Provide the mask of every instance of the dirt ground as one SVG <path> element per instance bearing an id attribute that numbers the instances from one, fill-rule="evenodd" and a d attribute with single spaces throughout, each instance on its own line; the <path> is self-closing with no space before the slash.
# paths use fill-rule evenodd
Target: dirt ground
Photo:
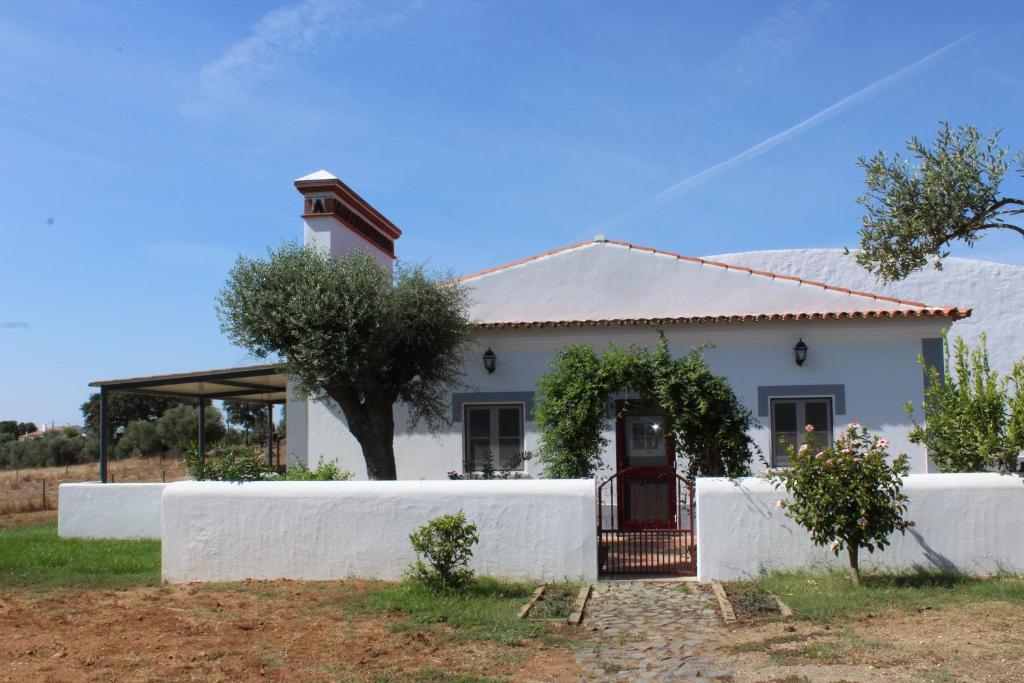
<path id="1" fill-rule="evenodd" d="M 0 591 L 0 681 L 227 681 L 260 680 L 287 681 L 369 681 L 452 680 L 444 675 L 509 678 L 518 681 L 576 681 L 580 675 L 569 644 L 546 644 L 534 641 L 517 646 L 464 641 L 446 627 L 411 628 L 400 614 L 360 612 L 346 605 L 346 596 L 370 585 L 358 582 L 307 583 L 276 581 L 228 585 L 172 586 L 114 591 Z"/>
<path id="2" fill-rule="evenodd" d="M 997 602 L 982 602 L 964 606 L 911 612 L 893 609 L 884 613 L 829 626 L 796 621 L 782 621 L 734 626 L 722 642 L 723 648 L 738 654 L 739 662 L 736 678 L 737 683 L 780 681 L 799 683 L 902 681 L 1024 683 L 1024 606 Z"/>
<path id="3" fill-rule="evenodd" d="M 46 510 L 55 510 L 57 506 L 57 486 L 61 483 L 99 480 L 98 463 L 90 463 L 66 467 L 38 468 L 0 471 L 0 525 L 5 515 Z M 108 466 L 108 472 L 114 482 L 147 482 L 176 481 L 188 477 L 179 458 L 170 456 L 163 459 L 154 456 L 149 458 L 133 458 L 111 461 Z M 43 501 L 45 481 L 45 508 Z"/>

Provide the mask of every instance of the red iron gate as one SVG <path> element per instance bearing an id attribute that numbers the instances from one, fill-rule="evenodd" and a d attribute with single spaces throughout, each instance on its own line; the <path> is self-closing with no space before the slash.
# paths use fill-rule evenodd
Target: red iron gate
<path id="1" fill-rule="evenodd" d="M 601 574 L 696 575 L 696 549 L 694 531 L 693 488 L 672 468 L 623 468 L 600 483 L 597 490 L 598 508 L 597 522 L 599 570 Z"/>

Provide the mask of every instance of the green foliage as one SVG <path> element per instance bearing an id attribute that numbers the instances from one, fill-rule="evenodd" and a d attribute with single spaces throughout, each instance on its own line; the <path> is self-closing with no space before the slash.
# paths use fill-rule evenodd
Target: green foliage
<path id="1" fill-rule="evenodd" d="M 0 421 L 0 435 L 7 434 L 16 439 L 18 436 L 37 431 L 37 426 L 32 422 L 19 422 L 12 420 Z"/>
<path id="2" fill-rule="evenodd" d="M 108 396 L 108 419 L 111 429 L 112 440 L 116 442 L 121 436 L 129 423 L 138 420 L 154 421 L 164 414 L 169 408 L 180 405 L 195 406 L 195 401 L 191 399 L 154 396 L 122 392 L 110 392 Z M 99 430 L 100 392 L 90 394 L 89 400 L 82 404 L 81 408 L 86 434 L 97 435 Z"/>
<path id="3" fill-rule="evenodd" d="M 449 471 L 447 475 L 449 480 L 501 480 L 525 478 L 525 473 L 518 469 L 524 461 L 528 460 L 532 457 L 532 453 L 527 452 L 514 461 L 510 462 L 508 466 L 496 469 L 493 465 L 493 458 L 489 452 L 482 457 L 481 470 L 461 473 L 456 471 Z"/>
<path id="4" fill-rule="evenodd" d="M 223 406 L 226 423 L 240 427 L 243 431 L 243 443 L 260 443 L 265 442 L 267 435 L 268 407 L 263 405 L 249 402 L 224 401 Z"/>
<path id="5" fill-rule="evenodd" d="M 542 430 L 539 458 L 545 465 L 545 476 L 560 478 L 593 477 L 601 466 L 601 454 L 609 443 L 603 434 L 611 427 L 609 404 L 614 392 L 628 392 L 639 395 L 639 399 L 627 401 L 623 410 L 629 410 L 632 405 L 648 405 L 664 418 L 666 433 L 672 436 L 677 453 L 685 462 L 685 474 L 691 480 L 698 476 L 743 476 L 749 474 L 755 448 L 748 432 L 754 421 L 752 415 L 739 401 L 726 378 L 712 373 L 700 349 L 693 349 L 684 356 L 673 359 L 663 333 L 655 350 L 611 345 L 602 356 L 588 346 L 567 346 L 560 350 L 547 374 L 540 381 L 534 418 Z"/>
<path id="6" fill-rule="evenodd" d="M 1012 216 L 1024 214 L 1024 200 L 1001 195 L 1000 186 L 1005 175 L 1014 165 L 1024 177 L 1024 150 L 1015 154 L 998 144 L 998 131 L 984 138 L 974 126 L 954 128 L 943 122 L 933 147 L 929 147 L 912 137 L 906 147 L 918 165 L 912 167 L 910 161 L 897 154 L 890 159 L 881 151 L 869 159 L 862 157 L 858 161 L 865 171 L 867 192 L 857 200 L 866 210 L 860 235 L 861 249 L 856 258 L 862 266 L 887 281 L 900 280 L 934 260 L 940 268 L 942 259 L 949 255 L 950 242 L 961 241 L 971 247 L 989 229 L 1008 229 L 1024 235 L 1024 228 L 1010 222 Z"/>
<path id="7" fill-rule="evenodd" d="M 428 274 L 422 267 L 395 264 L 394 274 L 362 251 L 337 259 L 316 248 L 289 243 L 270 253 L 267 259 L 239 258 L 218 298 L 218 313 L 224 333 L 235 343 L 261 358 L 276 354 L 285 360 L 290 380 L 298 391 L 319 398 L 332 398 L 345 414 L 349 429 L 360 443 L 371 479 L 395 479 L 393 406 L 398 400 L 407 404 L 413 424 L 422 419 L 432 431 L 448 423 L 450 389 L 461 377 L 462 352 L 471 337 L 466 289 L 452 279 Z"/>
<path id="8" fill-rule="evenodd" d="M 911 442 L 926 445 L 931 458 L 942 472 L 1015 471 L 1018 455 L 1024 447 L 1024 363 L 1018 361 L 1009 378 L 1001 378 L 990 367 L 984 334 L 977 348 L 970 349 L 962 338 L 955 338 L 951 351 L 949 339 L 943 335 L 945 375 L 941 378 L 936 368 L 926 366 L 922 357 L 918 360 L 929 376 L 923 406 L 926 422 L 922 425 L 915 422 L 909 437 Z M 913 406 L 908 402 L 907 413 L 913 415 Z"/>
<path id="9" fill-rule="evenodd" d="M 439 589 L 460 589 L 470 584 L 473 578 L 473 571 L 467 566 L 472 556 L 472 546 L 479 543 L 476 524 L 468 523 L 462 510 L 455 514 L 444 515 L 430 520 L 410 535 L 410 541 L 418 559 L 409 567 L 409 576 L 429 587 Z"/>
<path id="10" fill-rule="evenodd" d="M 209 454 L 203 459 L 194 442 L 185 449 L 182 455 L 182 460 L 191 478 L 197 481 L 260 481 L 277 478 L 277 471 L 266 462 L 266 458 L 249 447 L 234 448 L 223 444 L 214 444 Z"/>
<path id="11" fill-rule="evenodd" d="M 793 497 L 789 502 L 779 502 L 786 514 L 807 530 L 814 545 L 827 546 L 837 555 L 845 549 L 848 554 L 853 582 L 859 584 L 858 550 L 865 548 L 870 552 L 885 549 L 894 530 L 903 532 L 914 523 L 904 519 L 907 497 L 902 492 L 902 478 L 910 472 L 906 455 L 895 456 L 891 463 L 887 460 L 887 441 L 869 433 L 857 423 L 851 423 L 831 448 L 818 448 L 810 437 L 814 427 L 807 425 L 808 441 L 799 448 L 789 447 L 789 467 L 772 471 L 771 475 L 776 487 L 782 487 Z"/>
<path id="12" fill-rule="evenodd" d="M 8 436 L 5 440 L 0 440 L 0 469 L 14 469 L 59 466 L 63 466 L 85 462 L 91 459 L 87 450 L 89 440 L 80 435 L 69 436 L 62 432 L 49 432 L 39 437 L 20 441 L 11 440 Z"/>
<path id="13" fill-rule="evenodd" d="M 353 474 L 346 470 L 341 470 L 335 462 L 327 462 L 321 457 L 316 468 L 311 471 L 304 463 L 295 463 L 288 466 L 284 479 L 290 481 L 347 481 L 352 479 Z"/>
<path id="14" fill-rule="evenodd" d="M 199 419 L 199 407 L 194 405 L 180 404 L 166 410 L 156 423 L 157 434 L 159 438 L 168 448 L 185 449 L 197 438 Z M 220 411 L 213 406 L 205 408 L 205 438 L 208 444 L 219 440 L 224 436 L 224 428 Z"/>
<path id="15" fill-rule="evenodd" d="M 118 457 L 141 456 L 147 456 L 167 451 L 167 446 L 161 438 L 156 423 L 148 420 L 134 420 L 127 425 L 121 438 L 117 443 L 114 450 Z"/>
<path id="16" fill-rule="evenodd" d="M 120 588 L 135 586 L 155 586 L 160 584 L 160 540 L 105 540 L 63 539 L 58 537 L 55 523 L 0 529 L 0 586 L 13 586 L 39 588 L 93 587 Z"/>

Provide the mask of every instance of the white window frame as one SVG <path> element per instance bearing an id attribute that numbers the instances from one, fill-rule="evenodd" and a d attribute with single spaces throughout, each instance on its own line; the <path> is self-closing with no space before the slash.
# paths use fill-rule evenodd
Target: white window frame
<path id="1" fill-rule="evenodd" d="M 775 427 L 776 423 L 775 416 L 776 405 L 780 403 L 796 403 L 796 438 L 799 446 L 803 441 L 804 428 L 807 423 L 806 414 L 806 404 L 810 402 L 826 402 L 827 426 L 822 430 L 815 424 L 815 434 L 824 433 L 827 439 L 826 446 L 831 446 L 833 442 L 834 420 L 834 399 L 830 396 L 781 396 L 769 398 L 769 427 L 771 443 L 771 459 L 772 467 L 786 467 L 779 464 L 779 458 L 785 455 L 781 450 L 780 440 Z"/>
<path id="2" fill-rule="evenodd" d="M 480 472 L 482 468 L 470 468 L 470 411 L 476 409 L 486 409 L 490 411 L 490 428 L 491 451 L 494 456 L 492 463 L 494 470 L 506 469 L 502 467 L 497 455 L 499 451 L 498 420 L 499 409 L 516 408 L 519 412 L 518 424 L 519 428 L 520 454 L 525 454 L 525 404 L 521 402 L 477 402 L 463 404 L 463 473 Z M 507 468 L 507 471 L 520 472 L 525 471 L 525 459 L 521 458 L 517 467 Z"/>

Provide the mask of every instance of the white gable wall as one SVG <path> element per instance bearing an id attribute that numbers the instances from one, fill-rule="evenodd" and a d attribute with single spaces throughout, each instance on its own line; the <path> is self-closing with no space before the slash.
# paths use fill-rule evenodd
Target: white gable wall
<path id="1" fill-rule="evenodd" d="M 735 323 L 712 325 L 681 325 L 665 330 L 672 352 L 679 355 L 700 344 L 714 344 L 705 353 L 714 371 L 727 377 L 744 404 L 757 415 L 758 386 L 844 385 L 846 414 L 834 416 L 837 429 L 855 420 L 891 440 L 893 452 L 907 452 L 915 473 L 927 472 L 925 450 L 906 441 L 910 423 L 902 407 L 908 399 L 920 404 L 924 379 L 916 360 L 923 338 L 937 338 L 947 321 L 943 318 L 867 320 L 830 320 L 813 322 Z M 532 392 L 559 348 L 572 343 L 587 343 L 600 350 L 610 343 L 654 346 L 658 332 L 648 327 L 631 328 L 571 328 L 482 331 L 465 361 L 467 386 L 459 390 L 478 393 L 483 401 L 490 392 Z M 399 479 L 443 479 L 449 470 L 462 470 L 463 442 L 461 421 L 437 436 L 422 428 L 407 430 L 405 411 L 396 409 L 396 455 Z M 333 460 L 363 479 L 366 475 L 360 448 L 345 426 L 341 411 L 316 402 L 306 405 L 305 435 L 294 434 L 303 424 L 289 420 L 289 455 L 315 464 L 320 456 Z M 757 417 L 762 424 L 752 435 L 767 457 L 770 452 L 769 418 Z M 800 337 L 810 346 L 805 366 L 795 366 L 792 348 Z M 488 346 L 497 354 L 497 371 L 491 376 L 484 371 L 481 356 Z M 615 468 L 614 431 L 609 424 L 609 445 L 604 458 L 609 473 Z M 526 422 L 526 449 L 535 450 L 539 442 L 535 424 Z M 526 470 L 533 476 L 539 476 L 540 463 L 529 462 Z M 302 413 L 301 409 L 289 402 L 289 417 Z"/>

